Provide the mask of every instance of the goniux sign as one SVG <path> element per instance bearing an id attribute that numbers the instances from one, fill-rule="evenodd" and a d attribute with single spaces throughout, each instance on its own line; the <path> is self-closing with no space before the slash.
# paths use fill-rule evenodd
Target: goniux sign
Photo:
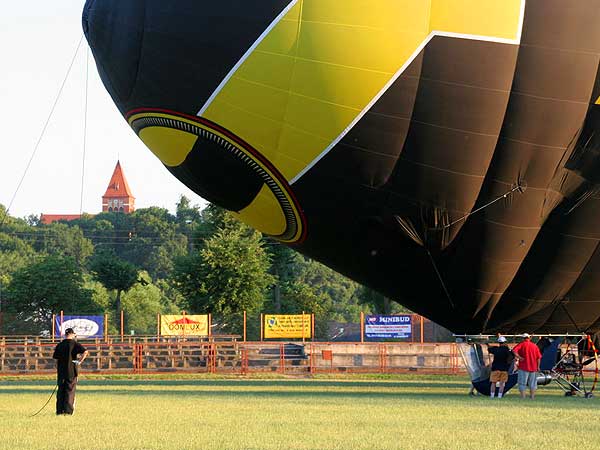
<path id="1" fill-rule="evenodd" d="M 208 315 L 161 315 L 160 322 L 161 335 L 185 335 L 204 336 L 208 335 Z"/>

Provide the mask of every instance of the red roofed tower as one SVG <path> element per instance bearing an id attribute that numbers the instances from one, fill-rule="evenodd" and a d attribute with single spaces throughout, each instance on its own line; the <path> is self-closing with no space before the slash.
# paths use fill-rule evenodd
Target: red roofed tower
<path id="1" fill-rule="evenodd" d="M 135 201 L 125 177 L 119 161 L 118 161 L 115 168 L 107 189 L 102 199 L 102 212 L 118 212 L 129 213 L 135 211 Z"/>

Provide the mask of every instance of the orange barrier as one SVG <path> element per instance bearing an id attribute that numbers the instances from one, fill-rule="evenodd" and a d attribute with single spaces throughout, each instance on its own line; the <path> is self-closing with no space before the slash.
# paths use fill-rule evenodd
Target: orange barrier
<path id="1" fill-rule="evenodd" d="M 126 373 L 137 374 L 175 372 L 185 373 L 226 373 L 245 374 L 259 372 L 306 374 L 343 372 L 352 373 L 380 373 L 417 372 L 454 374 L 465 371 L 455 343 L 424 344 L 416 343 L 404 343 L 274 342 L 214 342 L 179 340 L 181 341 L 95 342 L 84 343 L 90 354 L 82 366 L 83 373 Z M 0 343 L 0 375 L 9 375 L 35 373 L 54 373 L 55 365 L 52 355 L 55 343 L 27 342 L 17 343 Z"/>
<path id="2" fill-rule="evenodd" d="M 78 341 L 85 345 L 89 345 L 103 343 L 129 343 L 168 342 L 193 341 L 194 342 L 234 342 L 240 339 L 240 335 L 219 334 L 208 336 L 172 336 L 150 335 L 110 335 L 100 338 L 78 338 Z M 55 344 L 63 338 L 57 338 L 45 337 L 37 335 L 0 335 L 0 346 L 12 344 Z"/>

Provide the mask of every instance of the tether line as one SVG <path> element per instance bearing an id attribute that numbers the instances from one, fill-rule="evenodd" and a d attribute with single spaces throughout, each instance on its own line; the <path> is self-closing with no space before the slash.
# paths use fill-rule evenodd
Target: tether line
<path id="1" fill-rule="evenodd" d="M 575 328 L 578 332 L 583 333 L 583 332 L 577 324 L 569 312 L 564 303 L 561 302 L 560 305 L 561 306 L 568 317 L 570 321 L 571 321 Z"/>
<path id="2" fill-rule="evenodd" d="M 449 224 L 442 227 L 436 228 L 434 229 L 441 230 L 446 229 L 466 219 L 472 215 L 488 207 L 502 199 L 507 197 L 514 192 L 518 190 L 522 192 L 523 188 L 521 185 L 517 185 L 517 186 L 503 194 L 497 198 L 482 206 L 472 211 L 460 218 L 454 221 Z"/>
<path id="3" fill-rule="evenodd" d="M 80 215 L 82 214 L 83 206 L 84 187 L 85 169 L 86 148 L 87 126 L 88 102 L 89 71 L 89 46 L 86 52 L 86 66 L 85 87 L 84 116 L 83 139 L 83 145 L 82 168 L 81 186 L 80 199 Z"/>
<path id="4" fill-rule="evenodd" d="M 450 304 L 451 305 L 453 309 L 455 309 L 455 305 L 452 299 L 444 281 L 438 269 L 434 259 L 429 250 L 425 246 L 425 248 L 430 259 L 441 284 Z"/>
<path id="5" fill-rule="evenodd" d="M 67 71 L 51 109 L 36 143 L 33 151 L 15 191 L 11 199 L 0 224 L 1 228 L 8 217 L 11 208 L 18 192 L 24 180 L 38 149 L 50 121 L 52 117 L 72 68 L 82 43 L 83 39 L 83 34 L 79 41 Z"/>
<path id="6" fill-rule="evenodd" d="M 44 405 L 34 414 L 29 417 L 34 417 L 38 415 L 48 404 L 52 398 L 57 389 L 58 385 L 59 384 L 56 384 L 50 396 Z"/>

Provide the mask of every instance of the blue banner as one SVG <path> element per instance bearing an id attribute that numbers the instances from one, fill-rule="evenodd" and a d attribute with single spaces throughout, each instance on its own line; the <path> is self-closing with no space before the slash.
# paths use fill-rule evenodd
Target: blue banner
<path id="1" fill-rule="evenodd" d="M 68 328 L 73 328 L 79 338 L 104 338 L 104 316 L 84 316 L 66 315 L 62 317 L 63 322 L 61 327 L 61 316 L 55 316 L 55 335 L 58 337 L 64 337 L 64 330 Z"/>
<path id="2" fill-rule="evenodd" d="M 365 336 L 368 338 L 381 339 L 388 338 L 411 338 L 412 334 L 412 315 L 367 315 L 365 318 Z"/>

